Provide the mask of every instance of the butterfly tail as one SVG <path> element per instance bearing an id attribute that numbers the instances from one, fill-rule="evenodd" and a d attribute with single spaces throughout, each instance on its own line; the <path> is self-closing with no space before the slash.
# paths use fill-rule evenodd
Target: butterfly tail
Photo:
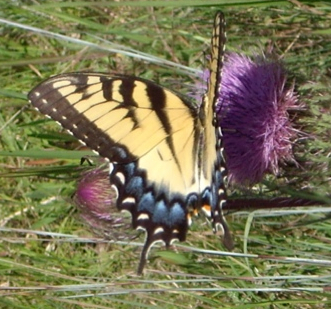
<path id="1" fill-rule="evenodd" d="M 143 274 L 143 271 L 147 261 L 149 252 L 154 243 L 154 241 L 147 235 L 145 242 L 145 243 L 141 252 L 140 259 L 137 271 L 138 276 Z"/>
<path id="2" fill-rule="evenodd" d="M 220 186 L 214 185 L 213 187 L 214 191 L 217 187 L 218 193 L 218 199 L 214 205 L 212 206 L 212 210 L 210 214 L 211 216 L 212 223 L 212 227 L 214 232 L 215 233 L 220 230 L 222 231 L 223 240 L 223 244 L 227 249 L 231 251 L 234 247 L 234 244 L 231 232 L 228 226 L 222 210 L 226 202 L 227 197 L 224 189 L 225 189 L 223 184 L 218 185 Z"/>
<path id="3" fill-rule="evenodd" d="M 227 224 L 226 220 L 224 216 L 221 208 L 220 207 L 220 212 L 218 216 L 213 218 L 213 222 L 214 228 L 215 231 L 219 229 L 220 227 L 223 231 L 223 245 L 230 251 L 234 248 L 234 244 L 231 232 Z"/>

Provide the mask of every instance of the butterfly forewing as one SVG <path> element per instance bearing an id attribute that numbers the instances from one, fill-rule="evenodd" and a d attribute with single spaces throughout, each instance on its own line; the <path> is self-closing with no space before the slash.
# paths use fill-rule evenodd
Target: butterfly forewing
<path id="1" fill-rule="evenodd" d="M 224 235 L 223 241 L 225 246 L 230 249 L 233 247 L 232 239 L 221 209 L 227 198 L 224 181 L 226 174 L 226 167 L 223 153 L 222 136 L 222 132 L 217 120 L 216 107 L 221 91 L 221 77 L 226 40 L 225 25 L 225 20 L 222 12 L 218 12 L 215 17 L 212 37 L 211 42 L 211 53 L 209 67 L 210 74 L 207 91 L 203 99 L 203 106 L 206 117 L 204 143 L 202 146 L 204 150 L 204 158 L 202 161 L 202 173 L 208 177 L 200 177 L 209 183 L 210 189 L 203 195 L 202 208 L 207 208 L 206 213 L 210 212 L 211 217 L 214 230 L 215 231 L 220 227 Z"/>
<path id="2" fill-rule="evenodd" d="M 215 172 L 212 181 L 212 190 L 213 190 L 216 202 L 212 206 L 212 215 L 213 225 L 215 230 L 220 227 L 223 231 L 223 243 L 230 251 L 233 247 L 233 240 L 225 219 L 223 215 L 222 208 L 226 202 L 227 197 L 225 185 L 224 181 L 227 173 L 222 138 L 222 130 L 216 114 L 216 104 L 218 103 L 221 93 L 221 82 L 225 48 L 226 38 L 225 25 L 226 27 L 224 16 L 222 12 L 218 12 L 215 17 L 214 24 L 214 28 L 212 36 L 211 48 L 210 71 L 210 80 L 207 95 L 213 103 L 213 123 L 215 127 L 216 144 L 217 158 L 215 166 Z"/>
<path id="3" fill-rule="evenodd" d="M 113 162 L 126 163 L 136 160 L 167 139 L 173 142 L 172 134 L 182 129 L 182 122 L 188 126 L 187 132 L 192 132 L 194 128 L 192 117 L 193 110 L 188 107 L 185 102 L 173 93 L 149 81 L 128 76 L 91 73 L 72 73 L 55 76 L 42 83 L 30 92 L 29 98 L 33 105 L 41 112 L 49 116 L 58 122 L 88 146 Z M 169 123 L 173 117 L 174 119 L 169 130 Z M 126 151 L 125 155 L 120 151 L 121 147 Z M 173 146 L 169 144 L 173 151 Z"/>

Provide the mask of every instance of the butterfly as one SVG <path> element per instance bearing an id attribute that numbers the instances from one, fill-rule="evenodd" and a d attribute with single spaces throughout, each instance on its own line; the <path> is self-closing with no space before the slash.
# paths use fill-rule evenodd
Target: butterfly
<path id="1" fill-rule="evenodd" d="M 223 241 L 226 247 L 232 248 L 232 238 L 221 209 L 227 198 L 224 181 L 226 174 L 226 167 L 223 152 L 221 129 L 218 125 L 215 108 L 220 91 L 221 71 L 224 55 L 226 37 L 224 16 L 222 12 L 217 12 L 211 41 L 210 76 L 207 90 L 199 107 L 180 95 L 151 81 L 136 77 L 118 74 L 88 73 L 71 73 L 54 76 L 35 87 L 28 95 L 30 103 L 42 113 L 57 121 L 83 143 L 109 161 L 110 171 L 110 183 L 117 195 L 117 209 L 131 212 L 133 228 L 145 230 L 146 237 L 138 268 L 138 274 L 142 273 L 151 247 L 158 242 L 163 242 L 168 248 L 174 240 L 184 241 L 192 216 L 203 210 L 210 217 L 215 232 L 220 227 L 223 231 Z"/>

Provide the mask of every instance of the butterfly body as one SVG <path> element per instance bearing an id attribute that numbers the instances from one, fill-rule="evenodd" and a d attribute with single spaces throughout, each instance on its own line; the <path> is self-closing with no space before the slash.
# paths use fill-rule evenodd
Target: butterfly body
<path id="1" fill-rule="evenodd" d="M 184 241 L 192 216 L 202 209 L 211 215 L 214 228 L 220 225 L 225 233 L 225 239 L 230 239 L 221 208 L 225 198 L 224 178 L 225 174 L 224 161 L 222 157 L 221 129 L 213 127 L 216 122 L 215 111 L 215 92 L 220 80 L 220 68 L 223 56 L 225 36 L 223 32 L 224 20 L 221 12 L 215 18 L 214 32 L 212 40 L 212 51 L 211 64 L 217 64 L 211 71 L 209 88 L 200 107 L 197 107 L 176 93 L 147 80 L 126 75 L 95 73 L 72 73 L 55 76 L 43 82 L 29 93 L 29 99 L 39 111 L 57 121 L 90 148 L 109 160 L 110 170 L 110 182 L 117 195 L 117 208 L 131 212 L 133 228 L 146 230 L 146 239 L 137 273 L 142 273 L 150 247 L 159 240 L 168 246 L 175 240 Z"/>

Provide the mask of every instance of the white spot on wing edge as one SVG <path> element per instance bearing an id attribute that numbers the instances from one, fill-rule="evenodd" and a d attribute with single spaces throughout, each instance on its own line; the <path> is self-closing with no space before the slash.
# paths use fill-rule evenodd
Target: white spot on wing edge
<path id="1" fill-rule="evenodd" d="M 109 174 L 111 174 L 114 169 L 114 165 L 111 163 L 109 163 Z"/>
<path id="2" fill-rule="evenodd" d="M 135 203 L 136 201 L 134 197 L 126 197 L 122 202 L 122 204 L 127 203 Z"/>
<path id="3" fill-rule="evenodd" d="M 174 242 L 178 241 L 178 238 L 173 238 L 170 240 L 170 244 L 171 246 Z"/>
<path id="4" fill-rule="evenodd" d="M 159 234 L 164 232 L 164 229 L 161 227 L 159 227 L 155 229 L 153 233 L 154 235 Z"/>
<path id="5" fill-rule="evenodd" d="M 213 232 L 220 232 L 221 235 L 224 235 L 224 228 L 222 224 L 220 223 L 216 223 L 215 227 L 215 231 Z"/>
<path id="6" fill-rule="evenodd" d="M 123 173 L 119 172 L 118 172 L 115 174 L 117 178 L 118 178 L 121 183 L 121 184 L 125 184 L 125 177 Z"/>
<path id="7" fill-rule="evenodd" d="M 149 220 L 150 216 L 149 215 L 145 213 L 141 213 L 137 218 L 137 220 Z"/>

